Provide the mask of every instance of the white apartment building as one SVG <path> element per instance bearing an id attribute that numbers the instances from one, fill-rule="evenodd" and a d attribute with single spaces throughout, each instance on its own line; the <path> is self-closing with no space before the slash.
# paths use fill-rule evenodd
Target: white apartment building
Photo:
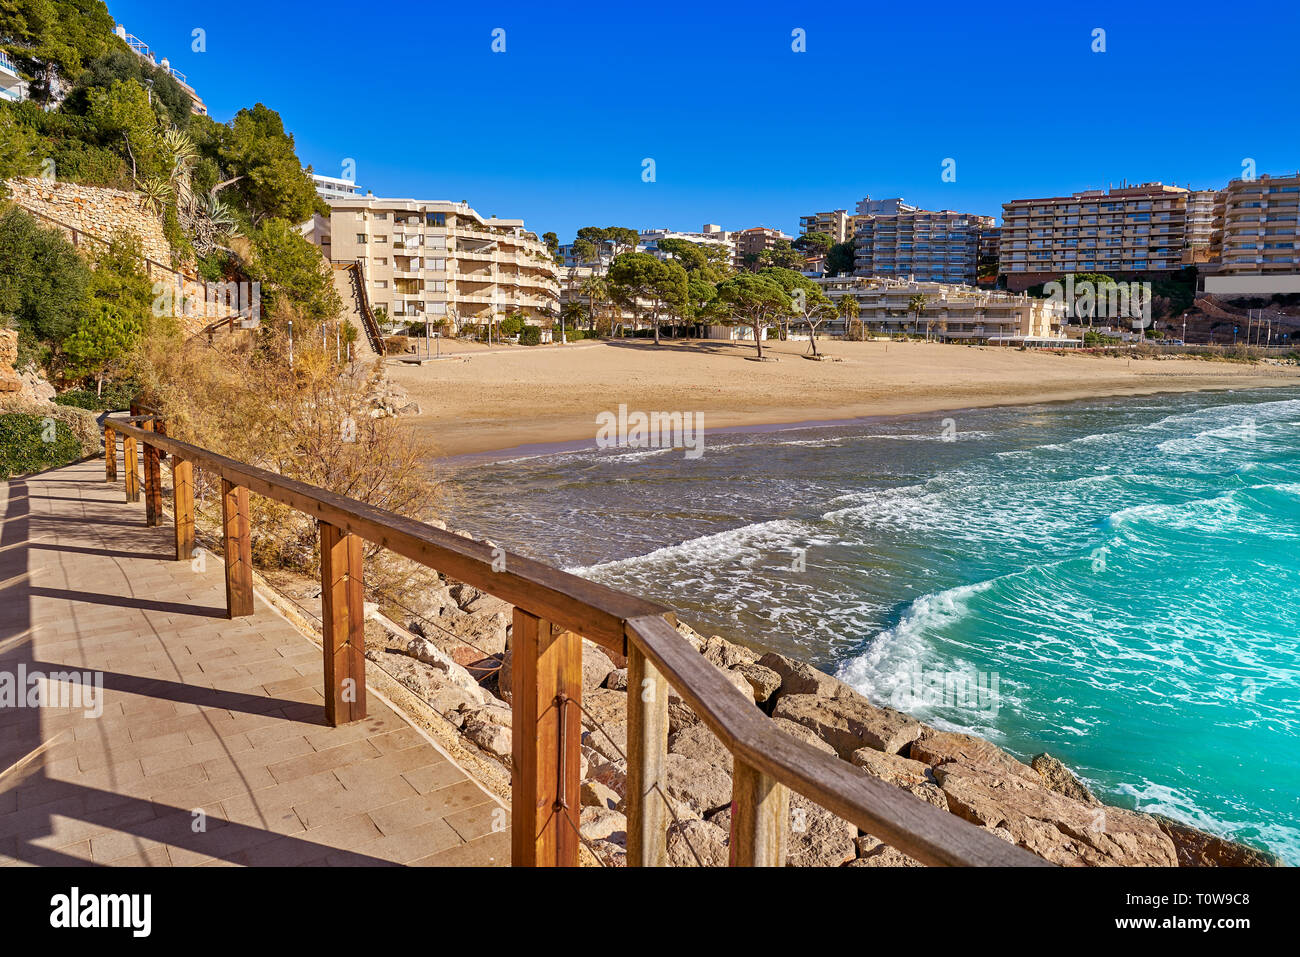
<path id="1" fill-rule="evenodd" d="M 888 216 L 904 214 L 918 211 L 918 207 L 914 205 L 905 203 L 901 198 L 891 198 L 879 200 L 872 200 L 868 195 L 857 203 L 856 210 L 857 216 Z"/>
<path id="2" fill-rule="evenodd" d="M 348 199 L 361 196 L 362 192 L 353 179 L 326 176 L 312 172 L 310 177 L 318 195 L 328 203 L 337 200 Z"/>
<path id="3" fill-rule="evenodd" d="M 666 258 L 666 254 L 660 252 L 658 242 L 664 239 L 679 239 L 703 245 L 712 245 L 726 251 L 729 259 L 733 254 L 733 234 L 714 224 L 704 224 L 699 232 L 685 232 L 662 228 L 643 230 L 639 232 L 639 251 L 644 251 L 661 258 Z"/>
<path id="4" fill-rule="evenodd" d="M 417 322 L 448 322 L 452 328 L 492 321 L 517 311 L 537 323 L 558 313 L 560 291 L 554 262 L 545 245 L 518 220 L 482 216 L 465 203 L 366 196 L 331 200 L 330 259 L 360 262 L 372 310 L 384 309 L 393 324 Z"/>
<path id="5" fill-rule="evenodd" d="M 114 33 L 129 46 L 128 47 L 142 59 L 168 73 L 181 87 L 191 101 L 191 109 L 193 113 L 207 116 L 207 107 L 189 83 L 185 74 L 172 68 L 167 57 L 158 60 L 147 44 L 128 32 L 123 25 L 117 24 Z"/>
<path id="6" fill-rule="evenodd" d="M 0 100 L 11 102 L 19 102 L 26 98 L 27 85 L 22 79 L 14 63 L 0 50 Z"/>
<path id="7" fill-rule="evenodd" d="M 823 292 L 832 302 L 840 318 L 822 327 L 832 334 L 848 334 L 857 325 L 844 320 L 841 308 L 842 299 L 852 295 L 859 307 L 858 321 L 866 335 L 926 334 L 928 323 L 930 334 L 942 341 L 976 343 L 997 339 L 1035 340 L 1035 345 L 1061 338 L 1061 327 L 1065 317 L 1065 306 L 1063 302 L 976 288 L 968 285 L 862 277 L 834 277 L 817 280 Z M 918 320 L 911 301 L 918 295 L 926 296 L 926 304 Z"/>

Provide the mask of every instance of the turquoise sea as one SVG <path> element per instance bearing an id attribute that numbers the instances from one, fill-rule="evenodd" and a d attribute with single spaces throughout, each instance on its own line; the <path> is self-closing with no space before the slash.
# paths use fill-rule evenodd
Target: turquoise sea
<path id="1" fill-rule="evenodd" d="M 1024 758 L 1045 750 L 1059 756 L 1108 802 L 1169 815 L 1277 852 L 1290 864 L 1300 864 L 1300 389 L 1161 396 L 956 412 L 809 428 L 708 434 L 703 456 L 688 460 L 681 450 L 554 449 L 458 466 L 449 481 L 465 528 L 506 546 L 671 605 L 700 630 L 804 658 L 842 677 L 875 700 L 899 706 L 930 722 L 983 735 Z"/>

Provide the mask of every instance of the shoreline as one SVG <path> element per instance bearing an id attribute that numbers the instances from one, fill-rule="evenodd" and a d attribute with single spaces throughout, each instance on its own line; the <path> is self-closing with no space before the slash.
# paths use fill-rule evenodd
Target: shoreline
<path id="1" fill-rule="evenodd" d="M 1195 387 L 1126 391 L 1019 399 L 975 405 L 926 407 L 902 411 L 824 418 L 745 422 L 703 427 L 705 436 L 736 434 L 760 434 L 889 422 L 940 414 L 956 415 L 998 408 L 1010 408 L 1065 404 L 1079 401 L 1201 393 L 1256 391 L 1271 389 L 1300 388 L 1300 377 L 1292 381 L 1250 385 L 1207 385 Z M 572 437 L 522 443 L 506 447 L 450 453 L 434 460 L 434 464 L 463 467 L 595 449 L 595 421 L 583 426 L 585 434 Z M 577 428 L 576 419 L 572 427 Z"/>
<path id="2" fill-rule="evenodd" d="M 660 346 L 606 342 L 530 350 L 519 346 L 512 362 L 483 361 L 497 355 L 466 352 L 464 361 L 386 367 L 390 379 L 421 409 L 402 420 L 432 438 L 436 464 L 463 465 L 595 446 L 598 414 L 626 405 L 631 411 L 687 411 L 701 416 L 706 433 L 828 427 L 910 415 L 949 414 L 988 408 L 1197 392 L 1300 387 L 1300 366 L 1227 363 L 1185 358 L 1103 357 L 923 343 L 833 342 L 837 363 L 799 361 L 805 342 L 771 342 L 766 350 L 780 361 L 760 364 L 747 361 L 753 345 L 694 341 Z"/>

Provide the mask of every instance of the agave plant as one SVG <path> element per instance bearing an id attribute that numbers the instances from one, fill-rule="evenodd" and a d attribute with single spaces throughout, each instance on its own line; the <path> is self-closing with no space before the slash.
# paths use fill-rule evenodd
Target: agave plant
<path id="1" fill-rule="evenodd" d="M 163 211 L 171 202 L 173 195 L 173 187 L 169 181 L 158 177 L 152 177 L 137 185 L 144 205 L 156 214 L 161 215 Z"/>

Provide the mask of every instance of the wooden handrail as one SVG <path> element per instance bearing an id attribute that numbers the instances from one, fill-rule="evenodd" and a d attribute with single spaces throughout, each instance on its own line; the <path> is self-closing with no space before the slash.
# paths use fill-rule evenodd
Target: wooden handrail
<path id="1" fill-rule="evenodd" d="M 669 683 L 734 756 L 730 846 L 732 865 L 783 865 L 790 789 L 925 864 L 971 866 L 1052 866 L 1046 861 L 784 732 L 676 631 L 671 610 L 537 562 L 166 436 L 163 421 L 155 416 L 145 429 L 120 419 L 105 419 L 107 479 L 116 479 L 115 433 L 124 437 L 128 501 L 132 501 L 138 443 L 153 466 L 164 451 L 175 469 L 176 560 L 185 560 L 193 542 L 193 467 L 221 477 L 228 616 L 253 614 L 248 492 L 255 492 L 316 518 L 321 524 L 326 716 L 331 725 L 365 717 L 362 539 L 367 540 L 514 604 L 512 802 L 512 863 L 532 865 L 573 865 L 578 860 L 578 781 L 583 636 L 628 657 L 628 784 L 626 798 L 629 865 L 656 866 L 667 863 L 665 784 Z M 160 481 L 146 469 L 152 525 L 159 511 Z"/>
<path id="2" fill-rule="evenodd" d="M 189 461 L 235 485 L 284 504 L 503 599 L 621 654 L 625 651 L 624 621 L 638 616 L 668 613 L 666 608 L 538 562 L 345 497 L 150 431 L 109 419 L 105 424 L 119 433 Z"/>
<path id="3" fill-rule="evenodd" d="M 779 730 L 745 695 L 659 616 L 647 616 L 627 622 L 628 639 L 660 670 L 739 762 L 781 782 L 872 835 L 929 865 L 1049 865 L 1046 861 L 862 771 Z"/>

